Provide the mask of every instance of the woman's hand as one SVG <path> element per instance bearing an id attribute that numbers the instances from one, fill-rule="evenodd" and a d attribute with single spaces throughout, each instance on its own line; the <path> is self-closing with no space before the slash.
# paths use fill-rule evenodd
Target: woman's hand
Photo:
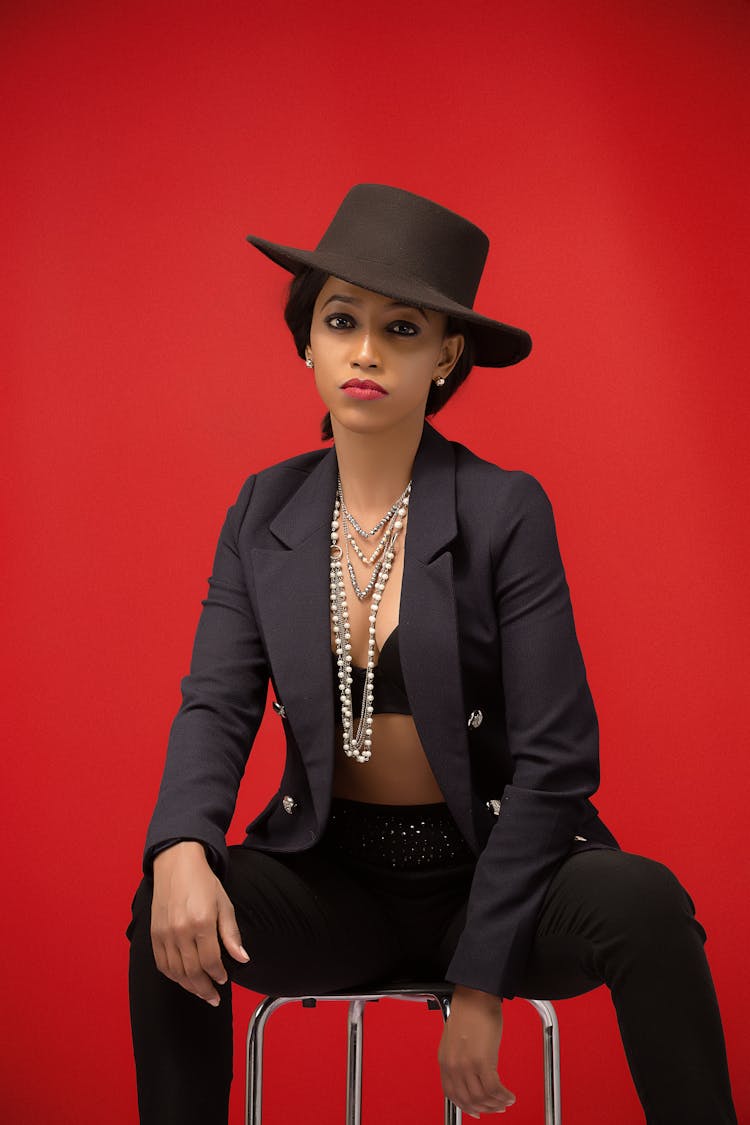
<path id="1" fill-rule="evenodd" d="M 445 1024 L 438 1052 L 444 1095 L 470 1116 L 478 1117 L 480 1113 L 501 1113 L 515 1102 L 515 1096 L 501 1084 L 498 1076 L 497 1065 L 503 1022 L 501 998 L 491 994 L 457 985 L 454 989 L 449 1017 Z"/>
<path id="2" fill-rule="evenodd" d="M 207 862 L 203 846 L 197 841 L 183 841 L 158 854 L 153 863 L 154 887 L 151 922 L 151 940 L 157 967 L 166 976 L 211 1005 L 218 1006 L 220 999 L 213 982 L 223 984 L 229 979 L 221 959 L 218 934 L 230 956 L 244 963 L 250 959 L 242 944 L 233 906 L 221 883 Z"/>

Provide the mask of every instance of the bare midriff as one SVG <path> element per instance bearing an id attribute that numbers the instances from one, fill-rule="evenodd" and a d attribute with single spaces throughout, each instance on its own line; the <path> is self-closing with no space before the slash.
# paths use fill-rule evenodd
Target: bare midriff
<path id="1" fill-rule="evenodd" d="M 411 715 L 375 713 L 372 724 L 372 757 L 362 764 L 344 754 L 340 714 L 338 715 L 333 786 L 333 796 L 372 803 L 387 804 L 426 804 L 445 801 L 431 769 Z M 380 604 L 375 625 L 375 664 L 388 636 L 398 626 L 406 533 L 406 527 L 397 540 L 394 560 Z M 367 663 L 370 597 L 360 602 L 355 595 L 345 570 L 351 638 L 352 663 L 362 669 Z M 366 568 L 355 555 L 354 562 L 356 575 L 361 587 L 365 586 L 372 568 Z M 332 631 L 332 648 L 335 653 L 335 639 Z"/>
<path id="2" fill-rule="evenodd" d="M 388 804 L 418 804 L 439 802 L 444 800 L 426 757 L 411 716 L 385 713 L 373 715 L 372 756 L 365 764 L 344 756 L 340 725 L 337 732 L 336 755 L 333 786 L 333 795 L 365 802 Z"/>

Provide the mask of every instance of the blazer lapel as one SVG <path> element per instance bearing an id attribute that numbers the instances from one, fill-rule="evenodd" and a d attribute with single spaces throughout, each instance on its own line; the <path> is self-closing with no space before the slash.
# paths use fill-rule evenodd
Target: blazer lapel
<path id="1" fill-rule="evenodd" d="M 413 470 L 400 609 L 399 642 L 403 673 L 417 731 L 437 781 L 452 814 L 469 843 L 478 848 L 472 813 L 468 739 L 463 694 L 452 556 L 448 548 L 457 535 L 455 454 L 451 443 L 426 422 Z"/>
<path id="2" fill-rule="evenodd" d="M 317 818 L 321 829 L 327 819 L 333 775 L 334 721 L 329 590 L 330 528 L 337 482 L 336 450 L 330 448 L 270 524 L 270 530 L 287 549 L 252 549 L 253 567 L 261 623 L 278 694 L 308 773 Z"/>

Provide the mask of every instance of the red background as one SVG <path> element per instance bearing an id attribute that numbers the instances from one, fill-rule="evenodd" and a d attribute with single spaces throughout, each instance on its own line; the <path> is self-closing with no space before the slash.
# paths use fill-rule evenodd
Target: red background
<path id="1" fill-rule="evenodd" d="M 478 370 L 436 422 L 442 432 L 507 468 L 523 468 L 540 478 L 552 500 L 583 653 L 601 724 L 603 777 L 597 803 L 624 846 L 670 863 L 696 900 L 723 1012 L 738 1111 L 750 1115 L 746 973 L 747 618 L 747 71 L 750 7 L 744 0 L 615 0 L 353 4 L 4 3 L 0 19 L 3 104 L 13 112 L 7 129 L 4 333 L 4 577 L 5 703 L 2 1117 L 7 1123 L 132 1123 L 136 1114 L 126 995 L 127 924 L 145 832 L 221 522 L 248 473 L 317 444 L 321 405 L 282 321 L 284 274 L 243 241 L 247 232 L 312 247 L 350 184 L 372 180 L 413 189 L 469 216 L 490 233 L 493 245 L 475 307 L 529 329 L 536 343 L 530 360 L 506 371 Z M 285 1012 L 269 1033 L 268 1123 L 343 1119 L 343 1011 Z M 440 1120 L 437 1014 L 381 1006 L 371 1012 L 366 1067 L 366 1121 Z M 606 990 L 561 1005 L 564 1111 L 577 1125 L 624 1125 L 640 1118 Z M 540 1054 L 534 1012 L 517 1002 L 508 1005 L 500 1074 L 518 1096 L 515 1125 L 541 1120 Z M 266 723 L 256 744 L 231 839 L 264 802 L 280 773 L 278 726 Z M 238 995 L 238 1073 L 243 1026 L 257 996 Z M 241 1076 L 234 1089 L 233 1120 L 240 1122 Z"/>

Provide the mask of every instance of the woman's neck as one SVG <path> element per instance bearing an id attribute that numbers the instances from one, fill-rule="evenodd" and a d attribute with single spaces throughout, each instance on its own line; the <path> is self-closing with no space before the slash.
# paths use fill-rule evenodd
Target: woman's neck
<path id="1" fill-rule="evenodd" d="M 332 426 L 339 473 L 347 508 L 364 524 L 377 522 L 405 489 L 411 478 L 414 460 L 422 435 L 424 419 L 419 419 L 417 424 L 408 418 L 401 426 L 374 433 L 359 433 L 339 426 L 332 419 Z"/>

